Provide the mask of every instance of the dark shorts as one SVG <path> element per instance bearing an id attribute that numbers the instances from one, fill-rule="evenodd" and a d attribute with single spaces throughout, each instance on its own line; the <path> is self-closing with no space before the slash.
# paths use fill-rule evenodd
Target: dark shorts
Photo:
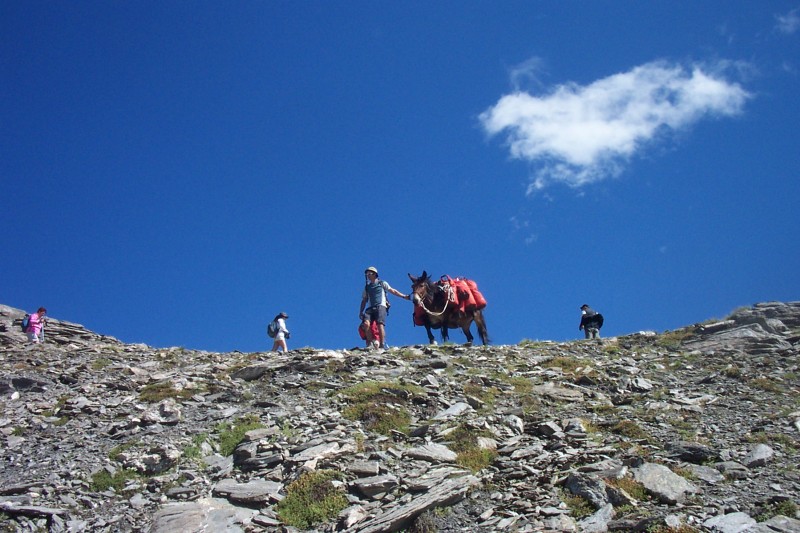
<path id="1" fill-rule="evenodd" d="M 375 321 L 380 324 L 385 324 L 387 313 L 386 307 L 382 306 L 378 306 L 376 307 L 371 307 L 365 310 L 365 319 L 371 321 Z"/>

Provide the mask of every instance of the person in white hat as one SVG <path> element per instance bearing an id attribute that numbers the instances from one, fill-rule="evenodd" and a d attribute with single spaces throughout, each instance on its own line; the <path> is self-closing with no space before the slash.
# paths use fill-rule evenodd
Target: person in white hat
<path id="1" fill-rule="evenodd" d="M 378 278 L 378 270 L 373 266 L 369 266 L 365 271 L 366 284 L 362 293 L 359 316 L 364 325 L 364 330 L 367 336 L 367 340 L 370 345 L 376 340 L 372 338 L 371 325 L 373 321 L 377 322 L 379 335 L 378 344 L 379 348 L 383 349 L 387 348 L 386 342 L 385 323 L 389 305 L 386 293 L 391 293 L 403 299 L 410 300 L 410 295 L 405 295 L 393 288 L 386 282 Z M 370 306 L 365 307 L 368 301 Z"/>

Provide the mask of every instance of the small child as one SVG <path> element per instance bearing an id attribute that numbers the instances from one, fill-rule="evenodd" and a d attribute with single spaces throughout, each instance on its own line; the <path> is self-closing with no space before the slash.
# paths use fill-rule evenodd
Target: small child
<path id="1" fill-rule="evenodd" d="M 363 322 L 360 323 L 358 327 L 359 336 L 366 342 L 366 347 L 369 348 L 371 347 L 376 348 L 379 346 L 379 334 L 378 323 L 375 321 L 371 321 L 370 326 L 372 339 L 371 343 L 367 338 Z"/>

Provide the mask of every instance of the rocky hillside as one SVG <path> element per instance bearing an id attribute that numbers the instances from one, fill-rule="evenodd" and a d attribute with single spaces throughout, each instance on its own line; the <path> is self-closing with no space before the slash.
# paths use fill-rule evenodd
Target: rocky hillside
<path id="1" fill-rule="evenodd" d="M 377 352 L 304 349 L 281 353 L 216 353 L 125 344 L 72 323 L 49 319 L 45 344 L 31 347 L 17 327 L 23 312 L 0 305 L 0 531 L 109 532 L 359 531 L 499 531 L 798 532 L 800 495 L 800 302 L 761 304 L 737 311 L 725 320 L 658 334 L 647 331 L 602 341 L 526 342 L 509 346 L 474 347 L 417 345 Z"/>

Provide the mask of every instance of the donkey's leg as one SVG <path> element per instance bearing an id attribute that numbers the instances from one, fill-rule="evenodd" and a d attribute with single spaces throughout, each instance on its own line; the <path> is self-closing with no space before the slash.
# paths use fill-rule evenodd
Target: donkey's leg
<path id="1" fill-rule="evenodd" d="M 471 333 L 470 329 L 471 321 L 467 321 L 462 327 L 462 331 L 463 331 L 465 335 L 467 340 L 466 345 L 468 346 L 472 346 L 474 339 L 473 335 Z"/>
<path id="2" fill-rule="evenodd" d="M 441 330 L 441 334 L 443 342 L 446 343 L 449 341 L 449 337 L 448 328 L 446 324 L 443 324 Z"/>
<path id="3" fill-rule="evenodd" d="M 429 340 L 429 344 L 437 345 L 437 343 L 433 334 L 431 330 L 431 325 L 427 323 L 423 326 L 425 326 L 426 332 Z"/>

